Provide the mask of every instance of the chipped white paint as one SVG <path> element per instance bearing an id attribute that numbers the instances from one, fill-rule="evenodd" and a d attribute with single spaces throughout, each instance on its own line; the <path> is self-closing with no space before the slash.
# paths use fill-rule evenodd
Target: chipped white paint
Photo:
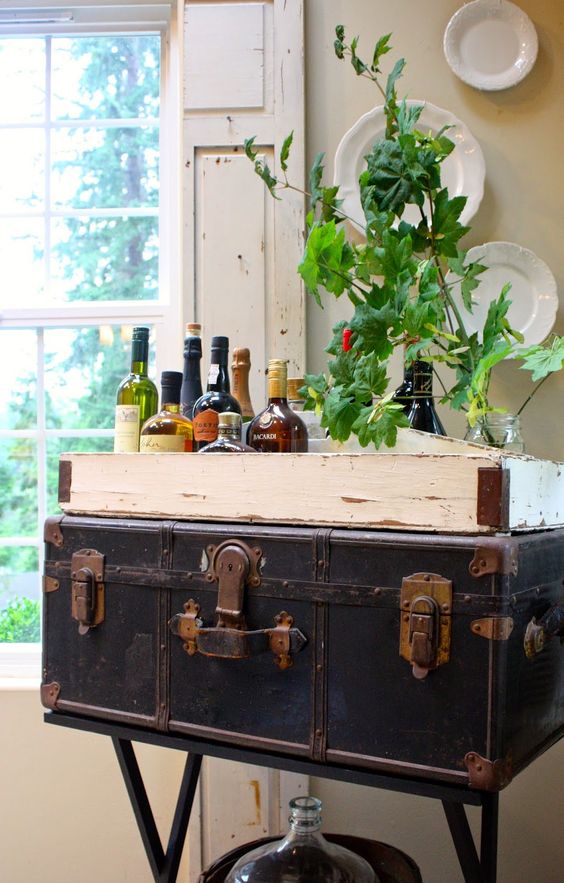
<path id="1" fill-rule="evenodd" d="M 124 516 L 170 517 L 187 520 L 234 521 L 311 524 L 456 533 L 488 533 L 494 528 L 477 524 L 478 468 L 485 467 L 507 468 L 511 490 L 510 529 L 539 528 L 564 524 L 564 475 L 559 465 L 526 457 L 504 455 L 488 447 L 475 453 L 455 454 L 436 453 L 314 454 L 209 455 L 205 457 L 181 454 L 65 454 L 62 458 L 72 463 L 70 501 L 61 505 L 66 512 Z"/>

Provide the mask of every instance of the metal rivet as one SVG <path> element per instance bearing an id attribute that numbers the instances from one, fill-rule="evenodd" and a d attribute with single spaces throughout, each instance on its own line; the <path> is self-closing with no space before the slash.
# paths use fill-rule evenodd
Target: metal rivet
<path id="1" fill-rule="evenodd" d="M 317 664 L 316 668 L 317 672 L 321 672 L 323 670 L 323 666 L 321 664 Z"/>
<path id="2" fill-rule="evenodd" d="M 322 560 L 318 560 L 317 564 L 320 568 L 324 566 L 324 560 L 320 559 Z"/>
<path id="3" fill-rule="evenodd" d="M 482 766 L 481 764 L 477 764 L 476 766 L 476 770 L 479 771 L 481 771 L 483 767 Z"/>
<path id="4" fill-rule="evenodd" d="M 426 581 L 430 581 L 431 578 L 429 574 L 425 574 L 423 578 Z"/>
<path id="5" fill-rule="evenodd" d="M 375 588 L 374 591 L 374 595 L 378 596 L 382 594 L 382 589 L 380 588 Z"/>
<path id="6" fill-rule="evenodd" d="M 450 605 L 447 603 L 443 603 L 442 606 L 442 610 L 446 612 L 448 612 L 450 608 Z"/>
<path id="7" fill-rule="evenodd" d="M 321 737 L 322 735 L 322 730 L 320 729 L 316 729 L 315 733 L 317 737 Z"/>
<path id="8" fill-rule="evenodd" d="M 471 601 L 471 596 L 469 595 L 465 595 L 463 600 L 464 600 L 465 603 L 470 603 Z"/>
<path id="9" fill-rule="evenodd" d="M 409 614 L 407 614 L 403 616 L 403 620 L 406 622 L 409 622 L 410 617 Z"/>
<path id="10" fill-rule="evenodd" d="M 289 585 L 289 583 L 286 579 L 282 584 L 284 588 L 287 588 Z"/>
<path id="11" fill-rule="evenodd" d="M 479 624 L 475 624 L 474 626 L 474 630 L 478 632 L 481 631 L 481 626 Z"/>

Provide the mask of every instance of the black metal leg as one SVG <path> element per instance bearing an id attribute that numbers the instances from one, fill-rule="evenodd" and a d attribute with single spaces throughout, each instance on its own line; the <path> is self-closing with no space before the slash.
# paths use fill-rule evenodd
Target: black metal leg
<path id="1" fill-rule="evenodd" d="M 188 753 L 179 793 L 167 848 L 166 855 L 163 850 L 133 747 L 130 740 L 112 736 L 114 746 L 151 869 L 155 883 L 175 883 L 188 825 L 201 766 L 202 754 Z"/>
<path id="2" fill-rule="evenodd" d="M 480 847 L 481 863 L 483 870 L 485 883 L 496 883 L 497 877 L 497 860 L 499 793 L 483 793 L 482 817 L 481 822 L 481 842 Z"/>
<path id="3" fill-rule="evenodd" d="M 485 876 L 476 848 L 463 804 L 444 800 L 442 803 L 458 858 L 466 883 L 489 883 Z"/>

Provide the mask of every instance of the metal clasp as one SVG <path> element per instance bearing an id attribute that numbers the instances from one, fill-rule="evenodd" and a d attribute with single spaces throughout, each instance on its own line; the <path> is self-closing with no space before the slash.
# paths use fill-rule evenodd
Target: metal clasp
<path id="1" fill-rule="evenodd" d="M 104 621 L 105 611 L 104 562 L 105 556 L 95 550 L 85 549 L 73 554 L 71 562 L 71 575 L 72 579 L 71 588 L 71 609 L 72 617 L 79 622 L 79 634 L 84 635 L 92 628 Z"/>
<path id="2" fill-rule="evenodd" d="M 418 573 L 403 579 L 400 602 L 401 608 L 400 655 L 412 664 L 412 674 L 418 679 L 424 679 L 429 671 L 449 661 L 452 617 L 452 582 L 437 574 L 427 573 Z"/>

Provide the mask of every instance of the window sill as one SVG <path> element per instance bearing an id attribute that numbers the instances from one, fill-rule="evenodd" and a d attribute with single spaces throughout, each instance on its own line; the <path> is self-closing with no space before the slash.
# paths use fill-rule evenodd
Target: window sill
<path id="1" fill-rule="evenodd" d="M 0 689 L 36 689 L 39 685 L 41 673 L 41 644 L 0 644 Z"/>

